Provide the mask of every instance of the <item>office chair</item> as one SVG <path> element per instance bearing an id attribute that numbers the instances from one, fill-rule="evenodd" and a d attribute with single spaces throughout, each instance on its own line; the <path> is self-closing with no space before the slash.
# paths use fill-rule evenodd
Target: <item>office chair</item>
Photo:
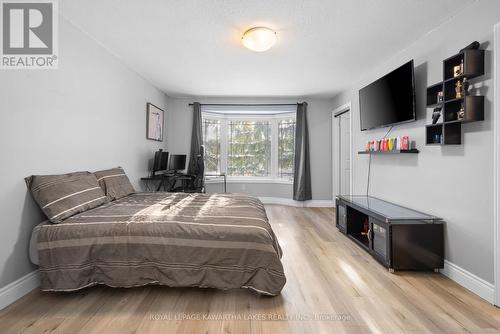
<path id="1" fill-rule="evenodd" d="M 191 182 L 189 182 L 189 186 L 183 190 L 186 192 L 194 193 L 195 192 L 201 193 L 205 193 L 205 181 L 204 150 L 204 146 L 201 146 L 200 153 L 197 157 L 196 163 L 197 165 L 197 173 L 189 175 L 191 178 Z"/>

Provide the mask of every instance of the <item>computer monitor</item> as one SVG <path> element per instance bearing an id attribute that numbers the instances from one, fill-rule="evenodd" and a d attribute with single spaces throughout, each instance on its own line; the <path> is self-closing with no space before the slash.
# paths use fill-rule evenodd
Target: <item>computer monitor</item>
<path id="1" fill-rule="evenodd" d="M 169 156 L 168 169 L 168 171 L 171 171 L 176 172 L 180 170 L 184 170 L 186 165 L 186 155 L 183 155 L 173 154 Z"/>
<path id="2" fill-rule="evenodd" d="M 154 161 L 152 171 L 152 175 L 155 176 L 157 172 L 163 172 L 167 171 L 169 154 L 168 152 L 164 152 L 162 151 L 164 150 L 160 149 L 156 152 L 155 151 Z"/>

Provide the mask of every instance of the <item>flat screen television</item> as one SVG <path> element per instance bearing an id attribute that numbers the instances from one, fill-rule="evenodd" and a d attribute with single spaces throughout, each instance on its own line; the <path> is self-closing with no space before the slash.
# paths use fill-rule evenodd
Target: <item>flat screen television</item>
<path id="1" fill-rule="evenodd" d="M 414 68 L 413 59 L 407 63 L 387 74 L 381 78 L 359 90 L 360 119 L 361 131 L 380 127 L 384 127 L 416 120 L 415 95 L 414 72 Z"/>

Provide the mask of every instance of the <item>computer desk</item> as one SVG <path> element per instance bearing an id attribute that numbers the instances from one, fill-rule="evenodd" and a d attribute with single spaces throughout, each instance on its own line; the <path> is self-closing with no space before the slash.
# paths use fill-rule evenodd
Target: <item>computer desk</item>
<path id="1" fill-rule="evenodd" d="M 178 173 L 168 173 L 155 175 L 146 177 L 142 177 L 141 179 L 144 183 L 146 191 L 154 191 L 154 185 L 157 181 L 159 185 L 155 188 L 158 193 L 163 187 L 163 191 L 170 191 L 174 188 L 176 181 L 180 181 L 184 182 L 192 179 L 192 177 L 186 173 L 182 173 L 176 172 Z"/>
<path id="2" fill-rule="evenodd" d="M 179 180 L 183 182 L 192 179 L 190 175 L 183 173 L 166 173 L 147 177 L 140 178 L 144 182 L 146 191 L 154 191 L 154 186 L 155 182 L 159 182 L 157 188 L 156 186 L 156 191 L 161 191 L 162 187 L 164 191 L 170 191 L 174 188 L 175 184 Z M 205 177 L 212 178 L 223 177 L 224 188 L 224 192 L 227 193 L 227 179 L 225 173 L 218 174 L 205 174 Z M 176 178 L 173 184 L 172 179 Z"/>

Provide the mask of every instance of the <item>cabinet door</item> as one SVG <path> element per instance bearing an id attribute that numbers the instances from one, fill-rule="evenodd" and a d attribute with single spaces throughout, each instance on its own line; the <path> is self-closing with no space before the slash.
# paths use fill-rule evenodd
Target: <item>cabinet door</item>
<path id="1" fill-rule="evenodd" d="M 371 250 L 376 258 L 384 263 L 384 264 L 389 265 L 390 263 L 390 259 L 389 226 L 384 223 L 370 217 L 371 243 Z"/>
<path id="2" fill-rule="evenodd" d="M 346 206 L 342 204 L 339 204 L 337 207 L 337 226 L 339 229 L 340 230 L 345 233 L 346 232 L 346 228 L 347 214 Z"/>

